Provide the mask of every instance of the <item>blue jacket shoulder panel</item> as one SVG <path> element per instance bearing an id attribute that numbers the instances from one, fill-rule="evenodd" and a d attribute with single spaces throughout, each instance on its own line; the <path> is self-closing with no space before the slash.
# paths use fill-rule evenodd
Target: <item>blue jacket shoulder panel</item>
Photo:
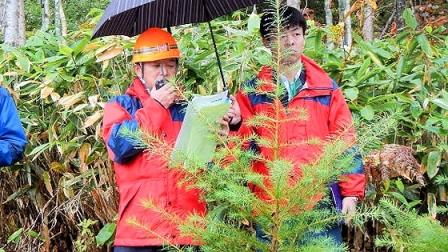
<path id="1" fill-rule="evenodd" d="M 27 143 L 26 135 L 19 118 L 17 109 L 14 101 L 5 88 L 0 87 L 0 166 L 8 166 L 21 159 Z"/>

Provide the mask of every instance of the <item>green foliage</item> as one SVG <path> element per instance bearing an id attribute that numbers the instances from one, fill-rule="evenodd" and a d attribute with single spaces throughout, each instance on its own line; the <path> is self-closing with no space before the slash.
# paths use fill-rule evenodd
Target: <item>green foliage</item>
<path id="1" fill-rule="evenodd" d="M 376 246 L 392 248 L 395 251 L 446 251 L 448 248 L 448 230 L 430 216 L 424 215 L 420 215 L 414 210 L 405 209 L 395 204 L 388 200 L 384 199 L 380 201 L 378 206 L 372 209 L 366 211 L 364 216 L 381 222 L 385 224 L 384 234 L 375 240 Z M 446 212 L 446 209 L 439 209 L 440 212 Z"/>
<path id="2" fill-rule="evenodd" d="M 446 143 L 448 139 L 447 101 L 448 97 L 446 92 L 448 55 L 446 35 L 447 31 L 445 27 L 439 27 L 416 29 L 416 22 L 411 10 L 407 10 L 404 14 L 405 20 L 408 27 L 395 37 L 368 43 L 355 34 L 354 39 L 356 43 L 351 52 L 345 52 L 340 49 L 326 50 L 320 39 L 324 31 L 319 28 L 312 28 L 308 34 L 307 45 L 305 53 L 318 61 L 342 87 L 346 96 L 350 100 L 349 105 L 356 119 L 365 120 L 375 120 L 375 115 L 386 113 L 394 114 L 398 123 L 394 131 L 384 141 L 412 146 L 416 149 L 417 155 L 430 179 L 434 179 L 438 175 L 445 175 L 448 171 L 448 151 Z M 440 191 L 441 200 L 446 198 L 445 187 L 434 187 L 431 182 L 428 189 L 434 193 Z"/>
<path id="3" fill-rule="evenodd" d="M 106 245 L 104 244 L 111 245 L 113 242 L 113 240 L 116 228 L 116 224 L 114 223 L 108 223 L 103 227 L 95 237 L 96 243 L 97 246 L 101 246 Z"/>
<path id="4" fill-rule="evenodd" d="M 110 0 L 64 0 L 63 3 L 64 12 L 67 20 L 67 25 L 68 31 L 74 31 L 78 30 L 79 26 L 84 23 L 88 21 L 89 16 L 88 14 L 92 9 L 96 8 L 104 10 Z M 42 21 L 42 10 L 40 0 L 25 0 L 26 30 L 32 32 L 41 29 Z M 54 30 L 54 1 L 50 0 L 50 30 Z"/>

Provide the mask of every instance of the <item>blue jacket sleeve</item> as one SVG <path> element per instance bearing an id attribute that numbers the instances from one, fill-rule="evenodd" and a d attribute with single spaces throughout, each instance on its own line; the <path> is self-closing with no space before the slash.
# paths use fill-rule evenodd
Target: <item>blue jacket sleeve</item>
<path id="1" fill-rule="evenodd" d="M 126 128 L 131 131 L 135 131 L 138 129 L 138 125 L 137 121 L 132 119 L 133 120 L 127 120 L 113 125 L 109 139 L 107 144 L 111 151 L 115 154 L 114 161 L 118 163 L 125 163 L 132 159 L 138 153 L 142 152 L 142 149 L 135 147 L 136 143 L 121 134 L 120 130 Z"/>
<path id="2" fill-rule="evenodd" d="M 15 103 L 12 98 L 5 89 L 0 87 L 0 166 L 8 166 L 21 159 L 27 143 L 26 135 L 19 118 Z"/>

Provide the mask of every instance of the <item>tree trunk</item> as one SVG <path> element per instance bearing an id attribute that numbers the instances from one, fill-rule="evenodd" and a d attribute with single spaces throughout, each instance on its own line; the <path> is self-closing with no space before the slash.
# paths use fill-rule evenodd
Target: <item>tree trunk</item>
<path id="1" fill-rule="evenodd" d="M 328 30 L 333 24 L 333 17 L 331 9 L 331 0 L 326 0 L 324 2 L 325 16 L 326 26 Z M 328 48 L 331 49 L 333 48 L 333 44 L 330 39 L 328 35 L 327 38 L 327 43 L 326 43 Z"/>
<path id="2" fill-rule="evenodd" d="M 396 0 L 395 3 L 395 10 L 396 8 L 395 15 L 395 21 L 397 25 L 397 28 L 400 29 L 404 27 L 404 23 L 402 15 L 403 15 L 404 10 L 406 6 L 406 4 L 405 0 Z"/>
<path id="3" fill-rule="evenodd" d="M 362 28 L 362 32 L 364 40 L 368 41 L 372 41 L 374 36 L 374 29 L 373 25 L 374 21 L 374 13 L 373 8 L 369 5 L 371 4 L 366 3 L 364 7 L 364 23 Z"/>
<path id="4" fill-rule="evenodd" d="M 50 4 L 49 0 L 41 0 L 42 18 L 42 24 L 41 29 L 42 31 L 46 31 L 49 29 L 50 21 Z"/>
<path id="5" fill-rule="evenodd" d="M 343 47 L 349 50 L 351 50 L 350 49 L 352 45 L 352 35 L 351 18 L 349 15 L 345 17 L 349 12 L 351 7 L 350 4 L 350 0 L 339 0 L 339 13 L 340 21 L 338 22 L 343 22 L 344 24 L 344 36 L 342 44 Z"/>
<path id="6" fill-rule="evenodd" d="M 25 44 L 26 40 L 26 36 L 25 17 L 24 0 L 17 0 L 18 4 L 18 44 L 21 45 Z"/>
<path id="7" fill-rule="evenodd" d="M 291 6 L 300 10 L 301 0 L 287 0 L 287 5 L 290 6 Z"/>
<path id="8" fill-rule="evenodd" d="M 4 25 L 5 9 L 5 0 L 0 0 L 0 34 L 3 34 L 4 30 L 3 31 Z"/>
<path id="9" fill-rule="evenodd" d="M 17 46 L 19 45 L 18 40 L 18 26 L 19 2 L 16 0 L 6 0 L 5 5 L 5 10 L 4 35 L 4 43 L 13 46 Z"/>
<path id="10" fill-rule="evenodd" d="M 54 3 L 55 9 L 55 21 L 56 35 L 59 36 L 63 36 L 67 35 L 67 25 L 65 16 L 62 3 L 62 0 L 55 0 L 55 5 Z"/>

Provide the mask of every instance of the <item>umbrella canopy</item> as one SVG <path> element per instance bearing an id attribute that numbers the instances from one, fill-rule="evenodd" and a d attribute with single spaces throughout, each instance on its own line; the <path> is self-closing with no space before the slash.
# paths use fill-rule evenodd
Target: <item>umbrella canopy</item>
<path id="1" fill-rule="evenodd" d="M 113 0 L 106 9 L 100 21 L 97 25 L 94 31 L 93 38 L 111 35 L 124 35 L 132 37 L 141 33 L 151 27 L 170 27 L 184 24 L 205 22 L 213 20 L 213 19 L 246 7 L 263 2 L 265 0 Z"/>

